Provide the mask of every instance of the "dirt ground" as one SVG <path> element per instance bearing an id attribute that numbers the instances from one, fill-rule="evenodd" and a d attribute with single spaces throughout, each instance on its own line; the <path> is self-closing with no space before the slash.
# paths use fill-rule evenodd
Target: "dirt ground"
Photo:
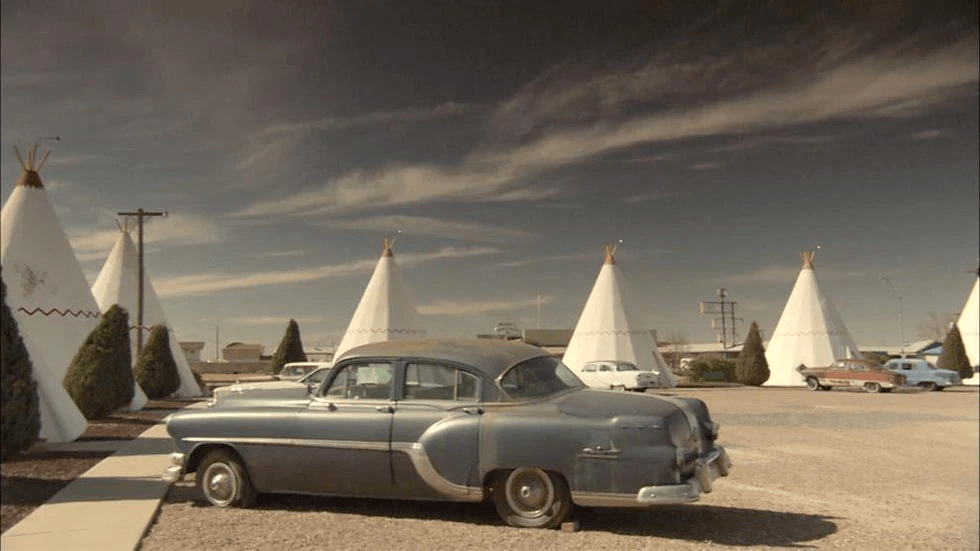
<path id="1" fill-rule="evenodd" d="M 0 462 L 0 531 L 4 532 L 45 502 L 69 483 L 112 453 L 104 449 L 92 450 L 73 450 L 57 445 L 49 447 L 40 442 L 23 454 Z M 185 406 L 190 402 L 158 400 L 148 402 L 145 408 L 137 412 L 119 411 L 102 420 L 90 421 L 79 442 L 130 440 L 157 423 L 165 416 Z"/>
<path id="2" fill-rule="evenodd" d="M 801 389 L 679 389 L 672 394 L 702 397 L 722 426 L 720 440 L 734 460 L 733 471 L 697 504 L 633 510 L 578 509 L 572 518 L 581 524 L 577 532 L 516 529 L 503 526 L 490 506 L 483 505 L 263 495 L 254 509 L 228 510 L 198 505 L 189 481 L 174 485 L 141 551 L 231 549 L 535 549 L 700 549 L 729 547 L 849 549 L 977 549 L 980 544 L 980 466 L 980 419 L 977 389 L 961 387 L 943 392 L 901 392 L 874 395 L 845 391 L 811 393 Z"/>

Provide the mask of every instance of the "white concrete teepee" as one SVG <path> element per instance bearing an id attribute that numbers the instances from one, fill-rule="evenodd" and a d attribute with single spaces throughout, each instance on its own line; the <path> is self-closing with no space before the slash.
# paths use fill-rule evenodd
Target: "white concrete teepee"
<path id="1" fill-rule="evenodd" d="M 417 312 L 415 299 L 399 271 L 392 252 L 394 240 L 386 238 L 383 242 L 383 253 L 354 313 L 345 334 L 336 349 L 334 357 L 338 358 L 348 350 L 359 345 L 390 340 L 423 338 L 426 334 Z"/>
<path id="2" fill-rule="evenodd" d="M 0 261 L 8 291 L 7 302 L 15 318 L 31 359 L 40 400 L 41 420 L 40 438 L 50 442 L 75 441 L 84 431 L 88 423 L 63 386 L 64 377 L 75 354 L 88 335 L 99 323 L 100 313 L 80 266 L 47 195 L 38 173 L 47 156 L 36 164 L 37 145 L 28 152 L 26 163 L 17 152 L 24 173 L 0 213 Z"/>
<path id="3" fill-rule="evenodd" d="M 101 310 L 106 311 L 114 304 L 118 304 L 129 312 L 131 328 L 131 341 L 134 366 L 136 361 L 136 337 L 135 330 L 137 321 L 139 272 L 138 265 L 138 253 L 126 227 L 122 232 L 95 282 L 91 288 Z M 201 396 L 201 390 L 195 379 L 172 328 L 168 322 L 162 306 L 144 269 L 144 329 L 160 324 L 164 325 L 168 328 L 170 349 L 176 363 L 181 382 L 181 386 L 176 393 L 180 397 L 186 398 Z M 137 384 L 137 390 L 145 405 L 146 397 Z M 136 397 L 130 407 L 137 407 Z"/>
<path id="4" fill-rule="evenodd" d="M 635 302 L 631 301 L 628 290 L 614 257 L 616 245 L 604 245 L 605 260 L 571 338 L 563 358 L 565 364 L 576 370 L 588 362 L 607 360 L 632 362 L 641 370 L 660 373 L 661 384 L 666 387 L 676 387 L 676 379 L 660 354 L 649 328 L 634 309 Z"/>
<path id="5" fill-rule="evenodd" d="M 836 359 L 861 357 L 859 350 L 845 326 L 835 306 L 820 290 L 813 267 L 814 251 L 802 253 L 803 266 L 770 339 L 765 353 L 771 374 L 764 386 L 804 386 L 804 380 L 795 369 L 801 364 L 811 367 L 829 365 Z"/>
<path id="6" fill-rule="evenodd" d="M 972 385 L 980 385 L 980 373 L 975 372 L 980 364 L 980 330 L 980 301 L 980 273 L 958 319 L 957 323 L 970 363 L 974 368 L 975 374 L 970 378 L 965 380 L 963 384 Z"/>

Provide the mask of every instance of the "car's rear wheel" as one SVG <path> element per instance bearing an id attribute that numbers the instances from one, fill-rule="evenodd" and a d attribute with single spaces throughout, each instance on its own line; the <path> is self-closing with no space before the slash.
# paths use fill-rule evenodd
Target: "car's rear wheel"
<path id="1" fill-rule="evenodd" d="M 814 377 L 808 377 L 806 380 L 806 385 L 808 389 L 812 391 L 816 391 L 821 390 L 821 386 L 818 380 Z"/>
<path id="2" fill-rule="evenodd" d="M 198 467 L 196 477 L 199 490 L 205 499 L 213 505 L 220 507 L 248 507 L 255 501 L 256 493 L 248 477 L 246 470 L 239 457 L 233 451 L 225 449 L 217 449 L 207 453 Z"/>
<path id="3" fill-rule="evenodd" d="M 540 469 L 528 468 L 519 468 L 508 472 L 497 473 L 492 484 L 491 493 L 494 504 L 499 515 L 509 525 L 519 527 L 548 528 L 556 527 L 566 519 L 571 509 L 571 500 L 568 486 L 563 477 Z"/>
<path id="4" fill-rule="evenodd" d="M 920 385 L 924 391 L 933 391 L 937 390 L 937 386 L 934 382 L 928 381 L 929 382 L 924 382 Z"/>
<path id="5" fill-rule="evenodd" d="M 625 385 L 619 384 L 614 384 L 610 385 L 610 390 L 619 391 L 624 391 L 625 389 Z"/>
<path id="6" fill-rule="evenodd" d="M 877 393 L 881 392 L 882 388 L 880 384 L 875 382 L 866 382 L 863 386 L 863 391 L 870 393 Z"/>

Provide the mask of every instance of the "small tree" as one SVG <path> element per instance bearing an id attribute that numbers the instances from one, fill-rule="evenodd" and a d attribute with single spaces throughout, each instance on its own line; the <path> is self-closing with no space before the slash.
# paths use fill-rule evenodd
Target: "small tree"
<path id="1" fill-rule="evenodd" d="M 955 323 L 946 336 L 943 346 L 943 350 L 937 362 L 937 367 L 957 371 L 963 379 L 971 378 L 974 373 L 965 349 L 961 334 Z"/>
<path id="2" fill-rule="evenodd" d="M 5 459 L 28 449 L 37 439 L 40 429 L 39 401 L 30 358 L 13 315 L 6 302 L 6 288 L 0 275 L 0 296 L 2 323 L 0 330 L 0 375 L 2 379 L 2 434 L 0 434 L 0 458 Z"/>
<path id="3" fill-rule="evenodd" d="M 761 336 L 757 324 L 753 321 L 750 327 L 748 335 L 736 360 L 735 377 L 736 381 L 744 385 L 759 386 L 766 382 L 770 376 L 770 372 L 762 343 Z"/>
<path id="4" fill-rule="evenodd" d="M 128 312 L 118 305 L 113 305 L 103 316 L 101 322 L 89 335 L 76 354 L 65 376 L 64 386 L 84 416 L 90 420 L 104 418 L 132 401 L 135 393 L 130 347 Z"/>
<path id="5" fill-rule="evenodd" d="M 165 398 L 177 391 L 181 384 L 177 366 L 170 347 L 169 332 L 165 325 L 156 325 L 151 328 L 146 344 L 137 360 L 134 370 L 134 376 L 148 398 L 155 400 Z"/>
<path id="6" fill-rule="evenodd" d="M 290 319 L 283 338 L 271 359 L 268 369 L 271 374 L 278 374 L 286 363 L 294 362 L 307 361 L 307 358 L 304 352 L 299 330 L 298 325 L 293 319 Z"/>

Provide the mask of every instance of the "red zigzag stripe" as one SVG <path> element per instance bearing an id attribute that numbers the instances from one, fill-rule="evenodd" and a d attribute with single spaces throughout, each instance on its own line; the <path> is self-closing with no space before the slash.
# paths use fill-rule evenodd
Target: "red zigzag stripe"
<path id="1" fill-rule="evenodd" d="M 39 307 L 29 311 L 22 307 L 18 307 L 18 311 L 24 312 L 28 315 L 34 315 L 38 313 L 48 316 L 55 313 L 63 317 L 70 315 L 77 318 L 81 316 L 87 318 L 97 318 L 102 315 L 99 313 L 95 313 L 88 311 L 76 310 L 67 309 L 63 311 L 56 308 L 46 311 Z"/>

